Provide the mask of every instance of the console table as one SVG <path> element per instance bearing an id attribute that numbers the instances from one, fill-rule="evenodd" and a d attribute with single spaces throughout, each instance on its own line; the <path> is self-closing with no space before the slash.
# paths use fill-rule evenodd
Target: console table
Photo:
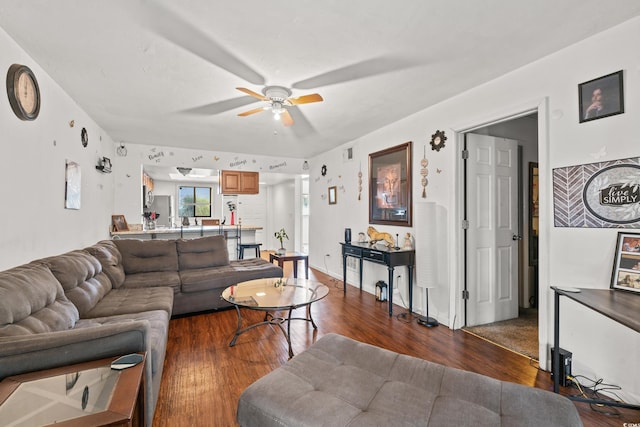
<path id="1" fill-rule="evenodd" d="M 640 296 L 629 292 L 610 289 L 568 288 L 551 286 L 554 291 L 554 349 L 560 349 L 559 327 L 560 317 L 560 296 L 564 296 L 585 306 L 635 331 L 640 333 L 640 319 L 637 315 L 640 311 Z M 606 400 L 590 399 L 577 396 L 567 396 L 570 400 L 636 409 L 640 409 L 640 405 L 629 404 Z M 559 351 L 555 351 L 553 355 L 553 364 L 554 392 L 559 393 Z"/>
<path id="2" fill-rule="evenodd" d="M 363 260 L 387 266 L 389 287 L 388 298 L 388 306 L 389 316 L 392 316 L 393 304 L 393 284 L 394 268 L 398 266 L 407 266 L 408 270 L 409 312 L 412 313 L 413 275 L 413 269 L 415 265 L 415 250 L 395 249 L 382 249 L 376 246 L 373 246 L 368 243 L 339 243 L 342 245 L 343 267 L 343 290 L 346 294 L 347 276 L 346 268 L 347 262 L 347 256 L 359 259 L 359 282 L 360 290 L 362 290 L 363 270 Z"/>

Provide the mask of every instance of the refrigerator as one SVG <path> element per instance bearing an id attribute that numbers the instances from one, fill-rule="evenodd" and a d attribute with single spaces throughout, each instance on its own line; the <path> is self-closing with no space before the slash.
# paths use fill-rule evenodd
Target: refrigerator
<path id="1" fill-rule="evenodd" d="M 154 211 L 160 215 L 156 222 L 156 226 L 163 226 L 170 227 L 171 225 L 170 220 L 172 216 L 172 196 L 164 195 L 155 195 L 152 202 L 150 203 L 145 211 L 150 212 Z"/>

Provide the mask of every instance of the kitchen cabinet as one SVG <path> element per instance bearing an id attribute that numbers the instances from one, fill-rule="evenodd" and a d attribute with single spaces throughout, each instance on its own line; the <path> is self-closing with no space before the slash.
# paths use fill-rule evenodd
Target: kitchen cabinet
<path id="1" fill-rule="evenodd" d="M 220 178 L 221 192 L 223 194 L 259 194 L 259 172 L 254 172 L 238 171 L 222 170 Z"/>

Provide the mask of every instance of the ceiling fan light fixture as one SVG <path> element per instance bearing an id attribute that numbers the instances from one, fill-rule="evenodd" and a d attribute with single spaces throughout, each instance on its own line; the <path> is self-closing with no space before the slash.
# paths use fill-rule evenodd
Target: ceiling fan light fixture
<path id="1" fill-rule="evenodd" d="M 191 172 L 192 168 L 186 167 L 177 167 L 178 172 L 184 176 L 186 176 Z"/>

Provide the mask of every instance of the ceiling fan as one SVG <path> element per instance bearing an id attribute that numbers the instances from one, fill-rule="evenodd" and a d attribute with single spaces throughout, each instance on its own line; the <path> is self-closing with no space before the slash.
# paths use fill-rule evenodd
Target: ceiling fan
<path id="1" fill-rule="evenodd" d="M 298 105 L 323 101 L 322 96 L 316 93 L 308 95 L 304 95 L 296 98 L 291 98 L 292 91 L 286 87 L 278 86 L 267 86 L 262 89 L 262 94 L 257 93 L 249 89 L 241 87 L 236 88 L 236 89 L 267 103 L 267 105 L 237 114 L 243 117 L 264 111 L 271 111 L 275 120 L 281 120 L 284 126 L 291 126 L 294 122 L 292 117 L 286 107 L 296 106 Z"/>

